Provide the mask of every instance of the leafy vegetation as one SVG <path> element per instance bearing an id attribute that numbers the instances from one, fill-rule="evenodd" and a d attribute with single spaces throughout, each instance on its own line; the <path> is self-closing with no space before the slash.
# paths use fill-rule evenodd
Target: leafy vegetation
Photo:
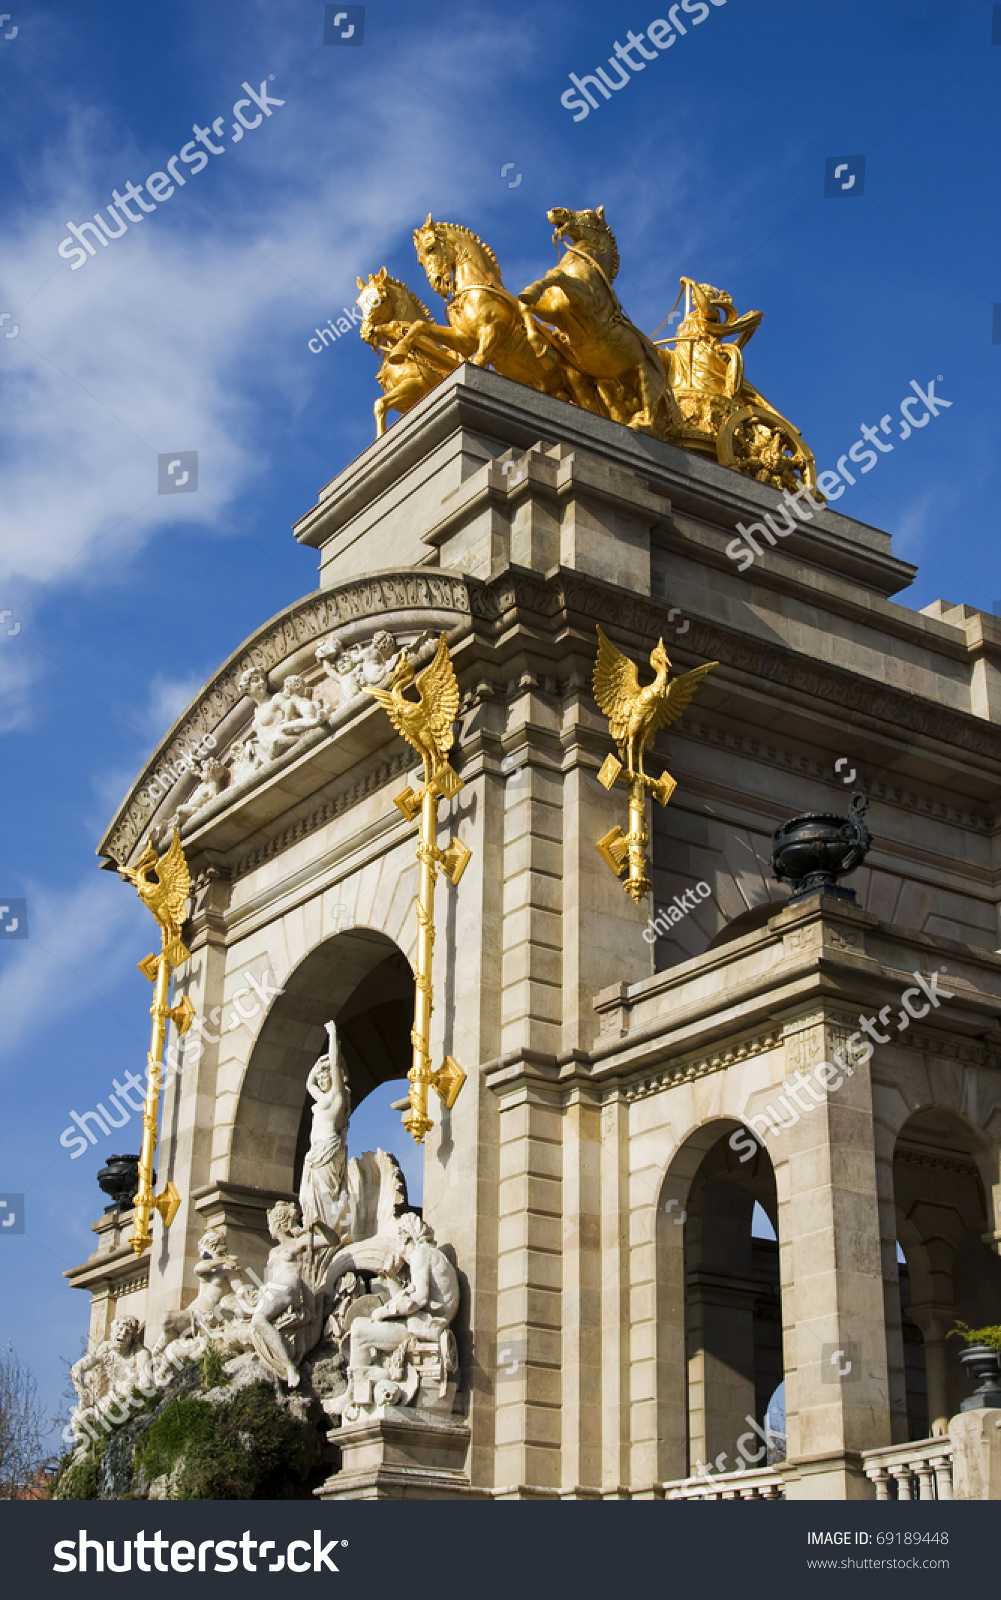
<path id="1" fill-rule="evenodd" d="M 949 1332 L 947 1337 L 957 1336 L 962 1338 L 967 1346 L 983 1345 L 1001 1351 L 1001 1325 L 991 1325 L 979 1328 L 970 1328 L 968 1324 L 960 1320 Z"/>
<path id="2" fill-rule="evenodd" d="M 271 1386 L 259 1381 L 241 1391 L 230 1402 L 212 1406 L 193 1396 L 183 1397 L 164 1407 L 136 1448 L 133 1474 L 148 1484 L 167 1475 L 172 1499 L 226 1499 L 285 1498 L 292 1494 L 312 1462 L 316 1444 L 316 1429 L 276 1404 Z"/>

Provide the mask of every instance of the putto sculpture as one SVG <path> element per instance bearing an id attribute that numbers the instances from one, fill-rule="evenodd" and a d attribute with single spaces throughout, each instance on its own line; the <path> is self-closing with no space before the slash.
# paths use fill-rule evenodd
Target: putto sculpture
<path id="1" fill-rule="evenodd" d="M 383 434 L 389 409 L 405 414 L 464 360 L 684 448 L 714 456 L 719 462 L 779 489 L 817 488 L 816 461 L 795 427 L 744 377 L 743 348 L 763 320 L 760 310 L 738 314 L 730 294 L 685 276 L 674 307 L 684 297 L 684 316 L 675 334 L 647 336 L 625 313 L 614 287 L 620 259 L 615 237 L 600 207 L 579 211 L 554 206 L 547 214 L 561 258 L 545 275 L 515 295 L 505 287 L 494 251 L 469 228 L 428 218 L 414 233 L 415 249 L 431 286 L 446 301 L 446 324 L 436 323 L 415 293 L 383 269 L 359 282 L 358 304 L 364 313 L 360 334 L 382 357 L 377 378 L 385 393 L 376 403 L 377 437 Z"/>

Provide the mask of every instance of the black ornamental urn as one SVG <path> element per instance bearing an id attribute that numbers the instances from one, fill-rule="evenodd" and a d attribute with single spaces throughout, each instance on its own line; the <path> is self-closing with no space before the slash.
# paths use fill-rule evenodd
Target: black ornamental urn
<path id="1" fill-rule="evenodd" d="M 98 1185 L 111 1199 L 111 1204 L 105 1207 L 106 1212 L 117 1210 L 132 1210 L 138 1186 L 139 1155 L 111 1155 L 97 1176 Z M 153 1179 L 154 1185 L 156 1180 L 155 1173 Z"/>
<path id="2" fill-rule="evenodd" d="M 869 802 L 864 794 L 857 792 L 852 794 L 848 818 L 832 813 L 814 813 L 797 816 L 778 829 L 773 836 L 772 871 L 777 879 L 792 885 L 790 904 L 819 892 L 853 904 L 856 898 L 854 891 L 839 884 L 838 880 L 861 865 L 873 840 L 863 820 Z"/>
<path id="3" fill-rule="evenodd" d="M 966 1411 L 987 1408 L 1001 1408 L 1001 1350 L 989 1345 L 969 1345 L 960 1353 L 960 1359 L 973 1378 L 982 1380 L 975 1393 L 961 1400 L 960 1411 Z"/>

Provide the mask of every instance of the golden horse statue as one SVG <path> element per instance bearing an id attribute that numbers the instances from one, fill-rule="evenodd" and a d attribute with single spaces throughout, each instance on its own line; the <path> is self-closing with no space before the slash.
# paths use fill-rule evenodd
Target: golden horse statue
<path id="1" fill-rule="evenodd" d="M 682 421 L 658 348 L 625 315 L 612 284 L 620 266 L 616 240 L 600 206 L 595 210 L 572 211 L 558 206 L 546 214 L 554 226 L 553 243 L 567 247 L 559 263 L 519 293 L 519 302 L 559 331 L 570 368 L 569 379 L 576 403 L 634 428 L 667 439 L 680 429 Z"/>
<path id="2" fill-rule="evenodd" d="M 374 405 L 377 439 L 386 432 L 386 415 L 392 409 L 404 414 L 412 408 L 461 362 L 459 353 L 443 348 L 414 350 L 403 360 L 387 361 L 387 354 L 417 322 L 430 323 L 433 315 L 407 285 L 389 275 L 384 266 L 378 274 L 370 274 L 367 285 L 359 276 L 356 280 L 360 292 L 355 302 L 364 313 L 359 335 L 383 358 L 376 378 L 385 393 Z"/>
<path id="3" fill-rule="evenodd" d="M 550 209 L 554 243 L 565 250 L 557 265 L 515 297 L 504 285 L 493 250 L 468 228 L 428 218 L 413 234 L 417 255 L 433 288 L 446 300 L 448 325 L 436 324 L 419 297 L 383 269 L 362 285 L 358 301 L 365 313 L 361 334 L 383 357 L 378 377 L 385 394 L 375 407 L 378 437 L 384 432 L 387 410 L 408 411 L 464 359 L 592 412 L 714 459 L 777 489 L 817 494 L 816 463 L 797 429 L 745 378 L 743 348 L 763 319 L 759 310 L 739 315 L 729 294 L 687 276 L 680 280 L 685 312 L 676 334 L 647 336 L 626 316 L 613 285 L 620 264 L 616 241 L 600 206 L 592 210 Z"/>
<path id="4" fill-rule="evenodd" d="M 416 322 L 387 355 L 390 362 L 403 361 L 415 349 L 428 353 L 451 351 L 481 367 L 491 366 L 502 375 L 540 391 L 573 401 L 564 359 L 542 333 L 527 330 L 519 301 L 506 289 L 493 251 L 468 228 L 449 223 L 435 223 L 429 214 L 423 227 L 414 231 L 415 248 L 432 286 L 447 302 L 448 327 L 425 321 Z"/>

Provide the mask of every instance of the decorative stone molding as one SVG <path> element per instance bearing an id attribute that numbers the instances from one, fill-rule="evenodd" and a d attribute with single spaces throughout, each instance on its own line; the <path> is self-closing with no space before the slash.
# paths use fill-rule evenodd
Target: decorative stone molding
<path id="1" fill-rule="evenodd" d="M 113 1300 L 139 1291 L 148 1287 L 149 1281 L 149 1272 L 148 1271 L 131 1279 L 117 1281 L 110 1284 L 108 1293 Z"/>
<path id="2" fill-rule="evenodd" d="M 774 1031 L 745 1040 L 712 1054 L 702 1056 L 671 1066 L 656 1075 L 624 1088 L 622 1092 L 624 1099 L 628 1102 L 645 1098 L 660 1091 L 713 1074 L 773 1049 L 782 1043 L 782 1032 Z"/>
<path id="3" fill-rule="evenodd" d="M 312 834 L 332 819 L 350 808 L 365 796 L 409 771 L 414 765 L 413 754 L 407 750 L 377 767 L 365 778 L 340 790 L 332 797 L 238 861 L 232 869 L 232 878 L 236 880 L 280 854 L 299 840 Z"/>
<path id="4" fill-rule="evenodd" d="M 759 681 L 798 691 L 816 704 L 825 703 L 874 719 L 898 731 L 902 728 L 1001 763 L 1001 729 L 971 714 L 950 710 L 911 694 L 868 681 L 849 672 L 818 664 L 791 651 L 763 645 L 736 633 L 693 620 L 684 644 L 697 657 L 716 660 Z M 549 580 L 510 570 L 488 583 L 470 589 L 472 617 L 495 623 L 513 610 L 523 608 L 549 618 L 564 612 L 654 639 L 669 629 L 668 605 L 613 590 L 563 571 Z"/>
<path id="5" fill-rule="evenodd" d="M 909 1146 L 898 1141 L 894 1153 L 894 1160 L 913 1165 L 941 1170 L 965 1176 L 979 1178 L 979 1169 L 973 1160 L 959 1155 L 949 1156 L 941 1153 Z"/>

